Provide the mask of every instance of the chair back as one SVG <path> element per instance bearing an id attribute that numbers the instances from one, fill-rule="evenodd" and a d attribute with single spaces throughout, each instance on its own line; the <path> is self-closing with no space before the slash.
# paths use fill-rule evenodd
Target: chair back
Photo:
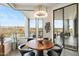
<path id="1" fill-rule="evenodd" d="M 49 40 L 49 38 L 44 38 L 44 40 Z"/>
<path id="2" fill-rule="evenodd" d="M 27 42 L 31 40 L 33 40 L 33 38 L 27 38 Z"/>
<path id="3" fill-rule="evenodd" d="M 58 56 L 57 52 L 56 52 L 53 50 L 49 50 L 47 53 L 48 56 Z"/>
<path id="4" fill-rule="evenodd" d="M 25 49 L 27 50 L 23 49 L 22 49 L 25 45 L 26 44 L 22 44 L 18 46 L 18 48 L 22 56 L 24 56 L 25 53 L 32 51 L 33 50 Z"/>
<path id="5" fill-rule="evenodd" d="M 19 50 L 23 50 L 21 49 L 26 45 L 24 44 L 20 44 L 18 47 Z"/>
<path id="6" fill-rule="evenodd" d="M 60 57 L 63 47 L 64 46 L 61 46 L 57 44 L 53 45 L 59 48 L 53 48 L 53 50 L 57 52 Z"/>

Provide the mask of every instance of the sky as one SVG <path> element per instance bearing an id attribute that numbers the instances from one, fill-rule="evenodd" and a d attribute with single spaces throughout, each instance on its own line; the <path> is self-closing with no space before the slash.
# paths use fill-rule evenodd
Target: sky
<path id="1" fill-rule="evenodd" d="M 24 16 L 21 12 L 13 10 L 12 8 L 7 7 L 0 5 L 0 26 L 24 26 Z"/>
<path id="2" fill-rule="evenodd" d="M 30 22 L 30 24 L 29 24 L 31 28 L 36 28 L 36 24 L 38 24 L 38 27 L 40 28 L 44 27 L 43 26 L 42 22 L 44 21 L 40 20 L 39 19 L 38 23 L 36 23 L 37 21 L 33 19 L 31 19 Z"/>
<path id="3" fill-rule="evenodd" d="M 55 28 L 63 28 L 63 20 L 55 20 L 55 24 L 54 22 Z M 73 28 L 73 20 L 69 20 L 69 28 Z"/>

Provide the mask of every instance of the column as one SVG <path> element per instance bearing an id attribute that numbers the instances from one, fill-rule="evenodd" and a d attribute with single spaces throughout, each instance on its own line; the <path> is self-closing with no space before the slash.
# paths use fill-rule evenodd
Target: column
<path id="1" fill-rule="evenodd" d="M 28 18 L 25 17 L 25 38 L 28 38 Z"/>

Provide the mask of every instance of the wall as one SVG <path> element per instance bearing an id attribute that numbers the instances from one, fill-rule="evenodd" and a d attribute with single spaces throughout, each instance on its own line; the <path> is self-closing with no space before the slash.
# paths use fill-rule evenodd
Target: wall
<path id="1" fill-rule="evenodd" d="M 44 27 L 44 31 L 43 35 L 44 37 L 53 38 L 53 33 L 52 35 L 53 31 L 53 30 L 52 26 L 53 28 L 52 22 L 53 24 L 52 18 L 53 20 L 53 10 L 49 8 L 47 11 L 48 12 L 48 16 L 44 19 L 44 25 L 43 29 Z M 45 24 L 48 22 L 50 22 L 51 26 L 50 24 L 51 28 L 50 32 L 46 33 L 45 28 Z"/>

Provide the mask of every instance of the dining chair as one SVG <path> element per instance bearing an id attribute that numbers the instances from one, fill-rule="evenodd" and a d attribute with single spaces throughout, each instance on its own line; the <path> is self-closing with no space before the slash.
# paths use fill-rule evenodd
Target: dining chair
<path id="1" fill-rule="evenodd" d="M 35 38 L 27 38 L 27 42 L 34 39 Z"/>
<path id="2" fill-rule="evenodd" d="M 22 44 L 18 46 L 18 48 L 22 56 L 28 55 L 29 56 L 35 56 L 35 54 L 32 49 L 30 49 L 27 47 L 26 49 L 22 49 L 25 45 L 26 44 Z"/>
<path id="3" fill-rule="evenodd" d="M 53 36 L 54 40 L 56 38 L 56 34 L 54 34 Z"/>
<path id="4" fill-rule="evenodd" d="M 48 56 L 58 56 L 57 52 L 56 52 L 53 50 L 49 50 L 47 53 Z"/>
<path id="5" fill-rule="evenodd" d="M 48 50 L 48 54 L 51 53 L 52 53 L 52 51 L 58 52 L 57 53 L 59 57 L 60 56 L 63 48 L 64 47 L 57 44 L 54 44 L 54 47 L 53 48 Z"/>
<path id="6" fill-rule="evenodd" d="M 57 52 L 59 56 L 60 56 L 63 49 L 63 45 L 55 44 L 54 48 L 52 49 Z"/>
<path id="7" fill-rule="evenodd" d="M 44 38 L 44 40 L 49 40 L 49 38 Z"/>
<path id="8" fill-rule="evenodd" d="M 48 38 L 44 38 L 44 40 L 48 40 L 52 41 L 51 37 L 50 39 Z"/>
<path id="9" fill-rule="evenodd" d="M 30 53 L 25 53 L 24 56 L 35 56 L 35 53 L 33 52 L 28 52 Z"/>

